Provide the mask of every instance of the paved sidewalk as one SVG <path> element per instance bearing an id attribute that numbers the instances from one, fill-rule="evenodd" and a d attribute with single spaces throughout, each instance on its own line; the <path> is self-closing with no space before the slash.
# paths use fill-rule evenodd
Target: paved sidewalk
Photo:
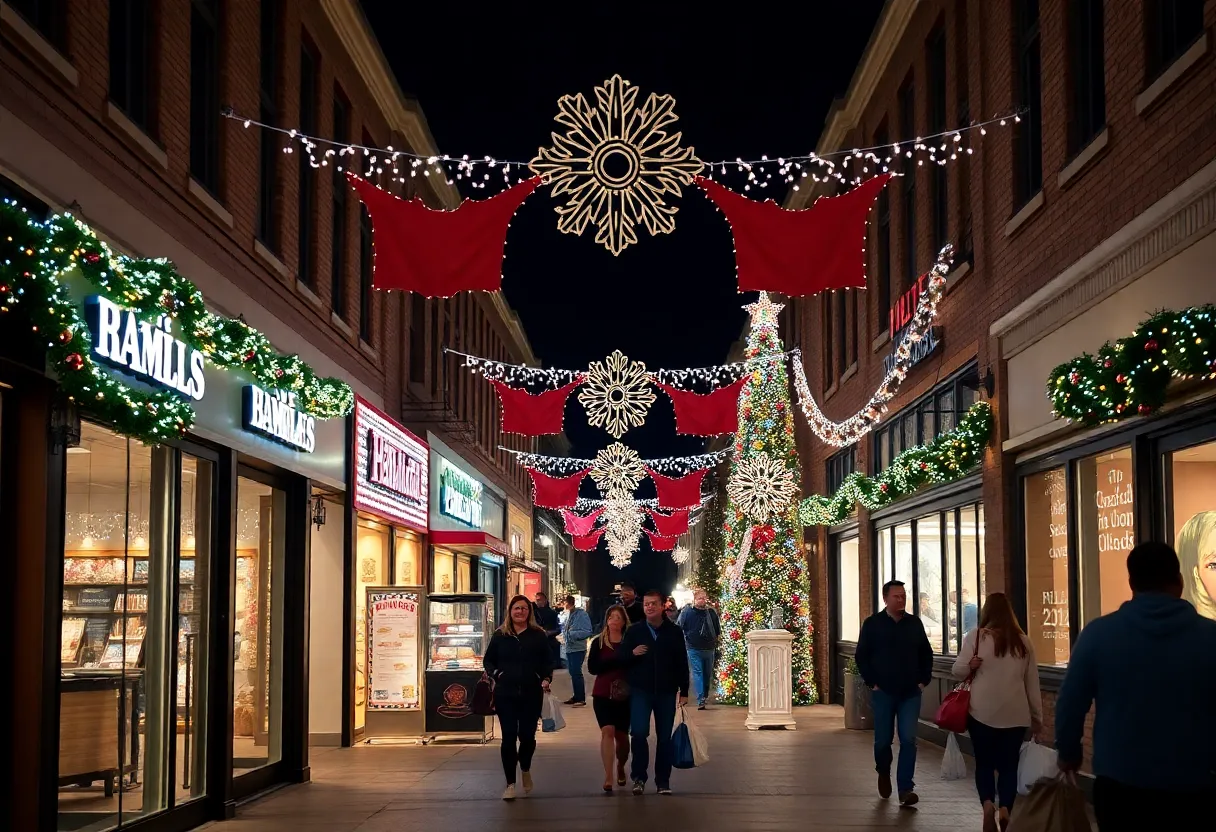
<path id="1" fill-rule="evenodd" d="M 907 811 L 877 797 L 870 733 L 844 730 L 842 709 L 828 706 L 797 709 L 798 730 L 748 732 L 743 726 L 746 710 L 723 706 L 689 714 L 709 737 L 711 760 L 707 767 L 673 773 L 674 796 L 658 796 L 651 785 L 644 797 L 634 797 L 626 787 L 604 796 L 594 715 L 590 707 L 564 710 L 568 727 L 557 734 L 541 734 L 533 771 L 537 787 L 529 798 L 508 803 L 499 799 L 503 787 L 498 745 L 362 746 L 350 749 L 312 749 L 312 783 L 286 788 L 241 807 L 235 819 L 205 827 L 214 832 L 363 832 L 422 830 L 536 830 L 546 825 L 567 832 L 608 829 L 633 830 L 641 823 L 658 823 L 663 830 L 717 829 L 776 830 L 979 830 L 981 819 L 972 781 L 943 782 L 938 776 L 942 751 L 922 741 L 918 766 L 919 807 Z M 559 696 L 569 691 L 569 679 L 562 673 L 554 687 Z"/>

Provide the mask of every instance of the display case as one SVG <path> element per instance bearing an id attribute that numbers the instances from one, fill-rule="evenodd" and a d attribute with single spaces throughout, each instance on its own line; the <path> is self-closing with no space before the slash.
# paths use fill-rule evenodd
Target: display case
<path id="1" fill-rule="evenodd" d="M 425 689 L 426 732 L 431 735 L 476 734 L 484 740 L 491 726 L 490 719 L 473 714 L 472 703 L 475 686 L 482 676 L 484 654 L 491 635 L 490 611 L 493 595 L 478 593 L 431 595 L 428 600 L 428 638 Z"/>

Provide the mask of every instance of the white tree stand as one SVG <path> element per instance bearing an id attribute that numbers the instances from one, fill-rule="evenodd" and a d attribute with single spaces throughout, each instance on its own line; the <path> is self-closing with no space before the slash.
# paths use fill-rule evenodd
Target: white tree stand
<path id="1" fill-rule="evenodd" d="M 792 709 L 792 644 L 794 635 L 783 629 L 753 630 L 746 634 L 748 653 L 748 679 L 749 691 L 748 716 L 745 725 L 750 730 L 773 727 L 795 730 L 796 724 Z"/>

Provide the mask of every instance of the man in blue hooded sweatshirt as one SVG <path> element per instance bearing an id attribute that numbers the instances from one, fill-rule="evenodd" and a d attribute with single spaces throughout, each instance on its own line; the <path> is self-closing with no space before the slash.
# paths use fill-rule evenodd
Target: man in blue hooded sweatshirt
<path id="1" fill-rule="evenodd" d="M 1164 543 L 1148 542 L 1133 548 L 1126 565 L 1133 597 L 1116 611 L 1086 624 L 1072 651 L 1067 672 L 1056 703 L 1055 726 L 1060 769 L 1075 772 L 1082 762 L 1082 738 L 1086 713 L 1095 704 L 1093 740 L 1094 807 L 1100 830 L 1185 829 L 1207 817 L 1216 801 L 1216 623 L 1199 615 L 1191 604 L 1182 599 L 1183 581 L 1176 552 Z"/>

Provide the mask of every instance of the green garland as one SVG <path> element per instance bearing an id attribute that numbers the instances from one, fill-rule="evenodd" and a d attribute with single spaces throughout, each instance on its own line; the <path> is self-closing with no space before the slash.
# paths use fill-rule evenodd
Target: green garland
<path id="1" fill-rule="evenodd" d="M 813 495 L 802 501 L 800 508 L 800 521 L 806 526 L 838 524 L 846 519 L 857 502 L 870 511 L 879 509 L 930 484 L 940 484 L 958 480 L 979 464 L 992 432 L 993 418 L 991 407 L 984 401 L 973 405 L 954 430 L 941 435 L 929 444 L 910 448 L 897 455 L 888 467 L 876 477 L 868 477 L 858 471 L 846 478 L 834 496 Z"/>
<path id="2" fill-rule="evenodd" d="M 194 410 L 183 397 L 166 390 L 146 392 L 127 385 L 91 358 L 91 336 L 77 301 L 71 298 L 61 278 L 75 269 L 98 293 L 135 312 L 139 320 L 153 323 L 166 314 L 177 320 L 183 341 L 206 356 L 215 367 L 240 372 L 265 389 L 295 392 L 298 409 L 320 419 L 341 418 L 353 409 L 353 392 L 347 384 L 335 378 L 320 378 L 298 355 L 279 355 L 264 335 L 240 320 L 214 315 L 205 308 L 201 292 L 166 259 L 146 260 L 117 255 L 85 225 L 67 213 L 39 223 L 10 200 L 0 203 L 0 315 L 21 306 L 34 332 L 46 339 L 49 361 L 69 397 L 125 434 L 153 444 L 184 434 L 194 424 Z"/>
<path id="3" fill-rule="evenodd" d="M 1116 421 L 1134 415 L 1148 415 L 1164 404 L 1171 380 L 1200 376 L 1216 379 L 1216 357 L 1211 353 L 1216 341 L 1216 306 L 1206 305 L 1177 311 L 1160 311 L 1141 323 L 1131 336 L 1103 345 L 1094 356 L 1086 353 L 1054 368 L 1048 381 L 1047 392 L 1057 416 L 1088 426 Z"/>

